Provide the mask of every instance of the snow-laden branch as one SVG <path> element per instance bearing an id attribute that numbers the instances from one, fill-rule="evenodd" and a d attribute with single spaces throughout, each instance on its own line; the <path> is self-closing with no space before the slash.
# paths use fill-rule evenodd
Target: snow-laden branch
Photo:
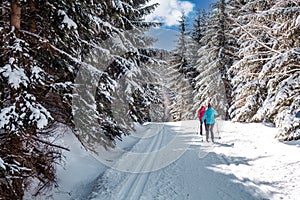
<path id="1" fill-rule="evenodd" d="M 31 135 L 31 139 L 32 139 L 39 142 L 43 143 L 50 146 L 62 149 L 68 151 L 69 151 L 71 150 L 67 148 L 62 146 L 51 143 L 47 141 L 42 140 L 36 137 L 32 137 Z"/>
<path id="2" fill-rule="evenodd" d="M 70 60 L 79 65 L 87 68 L 87 69 L 96 73 L 101 73 L 103 72 L 99 70 L 93 66 L 85 62 L 80 61 L 78 58 L 74 57 L 68 53 L 58 48 L 51 44 L 49 40 L 45 38 L 39 36 L 39 35 L 30 32 L 28 31 L 23 30 L 19 31 L 21 32 L 28 35 L 32 36 L 38 39 L 39 39 L 40 42 L 44 44 L 47 44 L 47 46 L 51 47 L 54 51 L 62 55 L 67 56 Z"/>
<path id="3" fill-rule="evenodd" d="M 260 40 L 248 31 L 241 25 L 237 22 L 235 22 L 242 30 L 243 28 L 243 32 L 244 31 L 253 39 L 261 45 L 266 48 L 269 49 L 269 50 L 279 54 L 281 54 L 281 52 L 273 49 L 266 45 L 260 41 L 258 41 Z"/>

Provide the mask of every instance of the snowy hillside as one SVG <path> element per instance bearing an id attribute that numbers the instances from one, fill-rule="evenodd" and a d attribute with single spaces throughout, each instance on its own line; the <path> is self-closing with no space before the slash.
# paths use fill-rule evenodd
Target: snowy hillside
<path id="1" fill-rule="evenodd" d="M 274 139 L 277 129 L 258 124 L 247 124 L 218 121 L 216 127 L 217 136 L 220 137 L 215 144 L 202 142 L 202 137 L 196 134 L 198 127 L 198 121 L 185 121 L 180 123 L 152 123 L 137 127 L 137 131 L 117 144 L 118 148 L 109 152 L 103 151 L 95 159 L 81 147 L 74 137 L 67 135 L 64 142 L 70 147 L 71 151 L 66 153 L 66 163 L 65 168 L 58 167 L 59 186 L 42 198 L 57 199 L 61 200 L 68 199 L 91 199 L 95 200 L 110 199 L 182 199 L 203 200 L 226 199 L 230 200 L 237 199 L 300 199 L 299 187 L 300 179 L 299 164 L 300 142 L 281 143 Z"/>

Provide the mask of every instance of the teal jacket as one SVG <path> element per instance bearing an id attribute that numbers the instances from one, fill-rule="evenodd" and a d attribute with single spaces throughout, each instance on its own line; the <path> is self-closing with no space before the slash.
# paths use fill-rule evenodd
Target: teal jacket
<path id="1" fill-rule="evenodd" d="M 209 107 L 205 112 L 203 118 L 202 116 L 202 121 L 203 123 L 206 118 L 206 124 L 214 124 L 215 122 L 214 115 L 218 115 L 218 113 L 211 107 Z"/>

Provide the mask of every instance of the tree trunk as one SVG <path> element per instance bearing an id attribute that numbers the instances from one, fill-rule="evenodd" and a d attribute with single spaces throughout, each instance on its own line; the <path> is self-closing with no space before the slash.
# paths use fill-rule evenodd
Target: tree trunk
<path id="1" fill-rule="evenodd" d="M 36 31 L 36 10 L 35 1 L 33 0 L 29 0 L 30 13 L 29 24 L 29 30 L 31 33 L 35 33 Z"/>
<path id="2" fill-rule="evenodd" d="M 13 25 L 18 33 L 21 27 L 20 24 L 21 26 L 21 11 L 20 0 L 11 0 L 11 17 L 10 22 L 12 27 Z"/>

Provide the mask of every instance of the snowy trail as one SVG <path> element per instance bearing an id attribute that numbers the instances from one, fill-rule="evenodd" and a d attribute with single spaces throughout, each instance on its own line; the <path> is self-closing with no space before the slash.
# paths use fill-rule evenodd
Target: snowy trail
<path id="1" fill-rule="evenodd" d="M 162 177 L 169 180 L 170 176 L 165 174 L 164 170 L 156 170 L 159 163 L 164 163 L 164 159 L 162 159 L 160 150 L 164 148 L 169 143 L 170 138 L 174 137 L 173 131 L 169 129 L 177 127 L 170 126 L 163 124 L 152 124 L 150 129 L 146 130 L 145 134 L 139 142 L 135 144 L 130 153 L 126 154 L 126 153 L 115 163 L 114 167 L 109 169 L 99 178 L 99 182 L 97 183 L 93 193 L 87 199 L 129 199 L 133 200 L 137 199 L 149 199 L 147 192 L 155 190 L 163 190 L 163 188 L 170 187 L 170 183 L 165 183 L 163 187 L 157 188 L 157 184 L 162 181 Z M 122 171 L 114 169 L 120 167 L 124 161 L 132 160 L 131 156 L 133 152 L 141 152 L 141 157 L 133 162 L 126 162 L 125 167 L 123 165 Z M 164 199 L 169 197 L 173 194 L 165 193 Z M 128 168 L 135 173 L 125 172 Z M 168 188 L 168 190 L 174 193 L 174 189 Z M 158 197 L 157 195 L 158 191 L 154 194 L 150 194 Z M 149 185 L 153 189 L 149 190 Z M 158 196 L 162 199 L 162 194 Z M 153 132 L 146 132 L 150 130 Z"/>
<path id="2" fill-rule="evenodd" d="M 119 157 L 111 168 L 110 167 L 94 181 L 90 193 L 86 196 L 72 199 L 107 200 L 163 200 L 168 199 L 189 200 L 240 200 L 293 199 L 298 198 L 295 186 L 300 179 L 297 175 L 288 183 L 282 182 L 283 177 L 287 177 L 291 171 L 296 170 L 300 163 L 299 159 L 292 157 L 280 158 L 292 149 L 300 154 L 300 148 L 276 142 L 270 132 L 271 128 L 255 124 L 241 134 L 240 129 L 244 128 L 243 124 L 234 124 L 230 122 L 219 122 L 216 132 L 220 133 L 222 138 L 213 146 L 201 142 L 203 138 L 196 134 L 198 126 L 197 121 L 188 121 L 181 123 L 167 123 L 161 124 L 157 123 L 149 124 L 138 132 L 141 136 L 128 152 Z M 285 186 L 290 193 L 282 191 Z M 290 163 L 289 167 L 284 165 Z M 261 134 L 268 131 L 268 134 Z M 286 171 L 286 167 L 291 169 Z M 171 158 L 172 162 L 167 161 Z"/>
<path id="3" fill-rule="evenodd" d="M 126 186 L 122 188 L 119 193 L 118 199 L 126 199 L 130 198 L 135 197 L 135 199 L 139 199 L 143 192 L 146 184 L 149 177 L 150 173 L 145 173 L 141 174 L 135 173 L 137 174 L 133 174 L 125 181 L 124 186 Z M 138 171 L 143 171 L 144 166 L 146 165 L 150 166 L 150 170 L 153 166 L 154 161 L 155 163 L 155 154 L 147 154 L 137 163 L 135 171 L 140 172 Z M 160 131 L 157 135 L 152 141 L 147 149 L 148 152 L 152 152 L 160 148 L 162 143 L 164 134 L 163 133 L 164 129 L 164 125 L 162 125 L 162 129 L 158 131 Z"/>

